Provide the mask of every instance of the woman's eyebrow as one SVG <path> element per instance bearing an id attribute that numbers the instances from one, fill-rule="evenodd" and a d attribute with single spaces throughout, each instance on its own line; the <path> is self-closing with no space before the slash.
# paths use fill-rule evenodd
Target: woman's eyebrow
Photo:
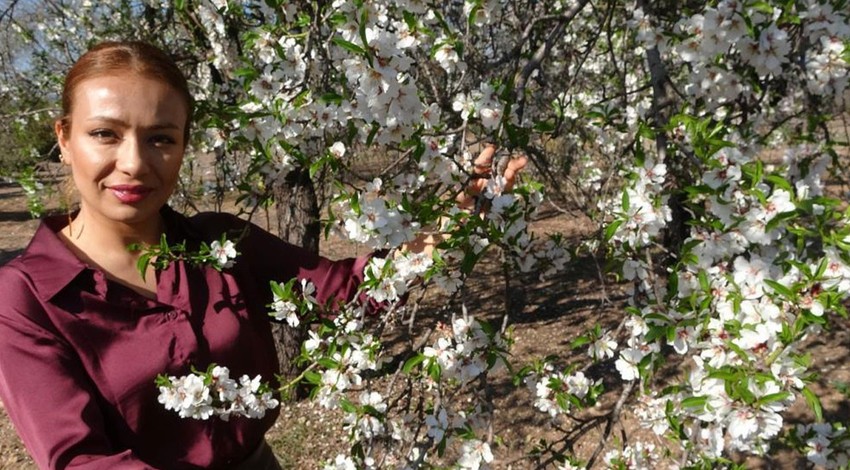
<path id="1" fill-rule="evenodd" d="M 170 129 L 179 130 L 180 128 L 179 126 L 173 123 L 172 123 L 166 122 L 168 123 L 161 123 L 148 126 L 144 127 L 147 129 L 156 130 Z"/>
<path id="2" fill-rule="evenodd" d="M 126 122 L 120 119 L 108 116 L 99 115 L 88 118 L 87 121 L 91 121 L 104 122 L 111 124 L 116 125 L 127 127 L 128 125 Z M 177 124 L 170 122 L 163 122 L 147 126 L 141 126 L 145 129 L 155 130 L 170 129 L 181 129 Z"/>
<path id="3" fill-rule="evenodd" d="M 126 125 L 126 122 L 120 119 L 108 116 L 102 115 L 98 115 L 87 118 L 87 121 L 95 121 L 111 123 L 111 124 Z"/>

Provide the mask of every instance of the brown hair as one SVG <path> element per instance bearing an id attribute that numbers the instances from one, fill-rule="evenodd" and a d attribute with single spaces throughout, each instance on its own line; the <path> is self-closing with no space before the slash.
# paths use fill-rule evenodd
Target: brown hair
<path id="1" fill-rule="evenodd" d="M 62 94 L 62 116 L 59 121 L 66 132 L 70 129 L 70 117 L 73 107 L 75 90 L 80 83 L 87 79 L 113 74 L 132 73 L 160 81 L 170 86 L 179 93 L 186 103 L 187 117 L 184 129 L 184 144 L 188 142 L 190 124 L 193 112 L 194 102 L 185 77 L 170 56 L 155 46 L 142 42 L 133 41 L 117 42 L 107 41 L 98 44 L 90 49 L 76 61 L 66 76 Z"/>

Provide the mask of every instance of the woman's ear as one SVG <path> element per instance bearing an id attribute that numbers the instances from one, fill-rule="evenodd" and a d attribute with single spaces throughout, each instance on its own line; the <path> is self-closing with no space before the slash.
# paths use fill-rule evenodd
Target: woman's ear
<path id="1" fill-rule="evenodd" d="M 64 121 L 61 119 L 54 121 L 54 130 L 59 147 L 60 153 L 60 161 L 65 164 L 69 164 L 68 157 L 69 157 L 67 147 L 67 126 L 64 125 Z"/>

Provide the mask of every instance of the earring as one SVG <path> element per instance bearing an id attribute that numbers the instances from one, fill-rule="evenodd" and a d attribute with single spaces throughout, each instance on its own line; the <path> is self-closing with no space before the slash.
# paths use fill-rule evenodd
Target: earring
<path id="1" fill-rule="evenodd" d="M 74 234 L 73 224 L 74 196 L 75 188 L 72 177 L 66 173 L 60 185 L 60 190 L 59 194 L 61 206 L 64 206 L 67 216 L 69 232 L 69 236 Z M 79 238 L 79 234 L 78 232 L 77 238 Z M 81 228 L 80 233 L 83 232 Z"/>

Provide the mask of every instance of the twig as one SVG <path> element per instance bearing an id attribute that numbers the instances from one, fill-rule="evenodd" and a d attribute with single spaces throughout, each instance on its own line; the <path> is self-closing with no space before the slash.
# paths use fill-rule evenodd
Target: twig
<path id="1" fill-rule="evenodd" d="M 588 468 L 592 468 L 594 463 L 600 454 L 604 449 L 605 445 L 609 438 L 614 425 L 618 422 L 622 408 L 633 390 L 636 381 L 634 380 L 626 383 L 626 384 L 619 399 L 611 413 L 605 429 L 594 452 L 588 461 L 586 467 Z"/>
<path id="2" fill-rule="evenodd" d="M 2 21 L 4 17 L 9 16 L 10 19 L 12 17 L 12 13 L 19 0 L 12 0 L 6 9 L 1 12 L 0 13 L 0 21 Z"/>
<path id="3" fill-rule="evenodd" d="M 427 290 L 423 288 L 418 298 L 415 303 L 409 318 L 408 325 L 408 333 L 411 338 L 414 332 L 413 329 L 415 318 L 419 308 L 422 300 Z"/>
<path id="4" fill-rule="evenodd" d="M 399 376 L 400 376 L 406 360 L 404 360 L 399 363 L 398 367 L 391 380 L 387 388 L 386 396 L 391 398 L 394 386 Z M 433 332 L 433 328 L 428 328 L 423 336 L 412 346 L 412 351 L 418 351 L 428 340 Z M 392 404 L 394 405 L 398 400 L 397 400 Z M 387 407 L 392 409 L 392 406 Z M 401 398 L 399 396 L 399 401 Z"/>
<path id="5" fill-rule="evenodd" d="M 302 380 L 306 374 L 308 372 L 315 368 L 319 365 L 318 362 L 313 362 L 307 367 L 295 378 L 284 384 L 279 387 L 279 393 L 283 393 L 284 390 L 287 390 L 294 386 L 298 384 Z"/>
<path id="6" fill-rule="evenodd" d="M 598 425 L 603 416 L 594 417 L 590 419 L 582 421 L 578 421 L 575 417 L 569 417 L 579 422 L 578 426 L 574 427 L 570 430 L 562 429 L 558 429 L 564 434 L 563 438 L 557 441 L 549 443 L 546 447 L 546 453 L 550 454 L 550 457 L 538 463 L 537 468 L 551 468 L 551 464 L 556 460 L 557 456 L 561 455 L 568 450 L 572 453 L 573 446 L 581 436 L 585 434 Z M 563 444 L 558 449 L 554 447 L 559 443 Z"/>

